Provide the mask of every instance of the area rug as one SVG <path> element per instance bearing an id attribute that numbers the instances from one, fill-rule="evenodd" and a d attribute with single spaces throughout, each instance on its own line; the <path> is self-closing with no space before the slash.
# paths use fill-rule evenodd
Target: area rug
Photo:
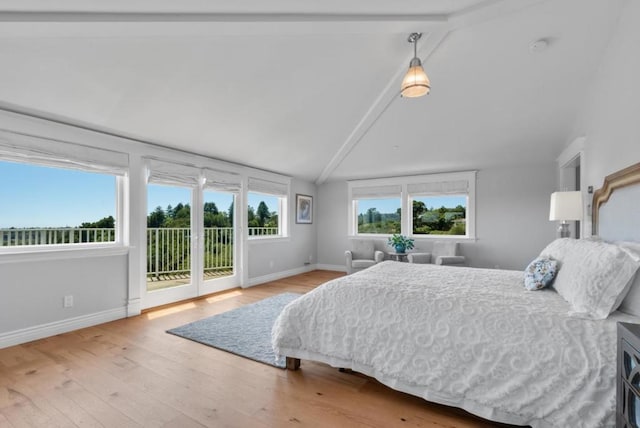
<path id="1" fill-rule="evenodd" d="M 184 338 L 233 353 L 240 356 L 281 368 L 286 368 L 285 357 L 276 358 L 271 345 L 271 330 L 276 319 L 286 305 L 302 295 L 295 293 L 283 293 L 272 297 L 223 313 L 168 330 L 167 332 Z"/>

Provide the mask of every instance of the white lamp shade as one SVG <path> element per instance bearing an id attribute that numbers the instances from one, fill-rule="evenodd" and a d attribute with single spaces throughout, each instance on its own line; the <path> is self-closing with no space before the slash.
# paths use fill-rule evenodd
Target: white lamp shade
<path id="1" fill-rule="evenodd" d="M 430 81 L 418 60 L 417 65 L 411 66 L 403 79 L 401 87 L 401 93 L 403 97 L 419 97 L 428 94 L 430 90 Z"/>
<path id="2" fill-rule="evenodd" d="M 583 220 L 583 208 L 582 193 L 579 191 L 563 191 L 551 193 L 549 221 L 568 221 Z"/>

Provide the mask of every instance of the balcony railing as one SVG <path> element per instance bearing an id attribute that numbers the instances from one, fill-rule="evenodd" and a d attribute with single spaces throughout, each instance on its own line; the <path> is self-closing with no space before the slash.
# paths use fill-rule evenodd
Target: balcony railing
<path id="1" fill-rule="evenodd" d="M 147 278 L 152 279 L 158 279 L 172 275 L 188 275 L 191 271 L 191 230 L 187 228 L 147 228 Z M 204 274 L 233 270 L 233 228 L 204 228 Z"/>
<path id="2" fill-rule="evenodd" d="M 265 236 L 272 236 L 277 235 L 280 233 L 278 231 L 278 227 L 248 227 L 248 234 L 250 237 Z"/>
<path id="3" fill-rule="evenodd" d="M 8 229 L 0 229 L 0 247 L 11 247 L 20 246 L 43 245 L 69 244 L 82 243 L 111 242 L 115 241 L 115 229 L 111 228 L 31 228 L 19 229 L 12 228 Z"/>
<path id="4" fill-rule="evenodd" d="M 147 278 L 158 280 L 171 275 L 191 275 L 191 228 L 147 228 Z M 31 228 L 27 229 L 0 229 L 0 247 L 7 247 L 107 242 L 115 242 L 115 230 L 111 228 L 94 229 L 74 228 Z M 214 274 L 233 270 L 233 228 L 229 227 L 204 228 L 204 274 Z M 278 235 L 278 227 L 249 227 L 248 234 L 253 237 Z"/>

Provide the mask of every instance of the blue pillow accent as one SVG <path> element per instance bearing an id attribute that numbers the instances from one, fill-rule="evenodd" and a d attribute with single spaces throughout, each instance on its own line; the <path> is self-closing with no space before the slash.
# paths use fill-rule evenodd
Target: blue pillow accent
<path id="1" fill-rule="evenodd" d="M 539 290 L 551 284 L 551 283 L 555 277 L 557 270 L 557 261 L 550 258 L 539 257 L 532 261 L 525 270 L 524 277 L 524 285 L 526 289 L 532 291 Z"/>

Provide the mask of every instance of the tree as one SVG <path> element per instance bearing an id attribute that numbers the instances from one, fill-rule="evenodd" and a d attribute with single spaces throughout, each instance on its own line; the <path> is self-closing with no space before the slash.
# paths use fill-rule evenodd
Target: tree
<path id="1" fill-rule="evenodd" d="M 229 227 L 231 226 L 227 217 L 225 213 L 219 213 L 215 214 L 209 213 L 204 213 L 204 227 Z"/>
<path id="2" fill-rule="evenodd" d="M 233 226 L 234 218 L 234 202 L 232 201 L 228 209 L 228 214 L 229 222 L 230 226 Z"/>
<path id="3" fill-rule="evenodd" d="M 159 205 L 153 212 L 147 216 L 147 227 L 152 228 L 158 228 L 163 226 L 165 222 L 166 218 L 165 212 L 163 210 Z M 170 205 L 168 208 L 169 209 Z"/>
<path id="4" fill-rule="evenodd" d="M 267 221 L 268 221 L 271 216 L 271 214 L 268 207 L 264 201 L 260 201 L 257 211 L 257 215 L 259 222 L 260 226 L 263 227 Z"/>
<path id="5" fill-rule="evenodd" d="M 112 215 L 101 219 L 96 222 L 90 223 L 92 222 L 83 222 L 80 227 L 81 228 L 114 228 L 115 226 L 115 220 Z"/>
<path id="6" fill-rule="evenodd" d="M 215 203 L 213 202 L 205 202 L 204 205 L 203 209 L 205 213 L 210 213 L 215 215 L 219 213 L 218 209 Z"/>
<path id="7" fill-rule="evenodd" d="M 164 227 L 177 228 L 186 228 L 190 227 L 191 214 L 190 211 L 190 205 L 186 204 L 179 203 L 173 210 L 173 218 L 168 218 L 165 222 Z"/>
<path id="8" fill-rule="evenodd" d="M 278 217 L 277 212 L 272 212 L 267 222 L 267 223 L 264 224 L 265 227 L 278 227 Z"/>
<path id="9" fill-rule="evenodd" d="M 425 206 L 424 202 L 415 200 L 413 200 L 413 216 L 414 220 L 427 210 L 426 206 Z"/>
<path id="10" fill-rule="evenodd" d="M 256 225 L 257 224 L 257 220 L 255 220 L 255 212 L 253 207 L 249 206 L 248 209 L 248 220 L 249 226 L 254 227 L 258 227 L 256 226 L 251 226 L 251 223 L 255 221 Z"/>
<path id="11" fill-rule="evenodd" d="M 374 207 L 367 209 L 367 211 L 365 217 L 367 221 L 367 223 L 374 223 L 376 218 L 376 214 L 378 213 L 377 209 Z"/>
<path id="12" fill-rule="evenodd" d="M 172 218 L 176 218 L 178 213 L 179 212 L 183 209 L 185 205 L 181 203 L 178 203 L 173 209 L 170 213 L 167 213 L 168 216 Z"/>

